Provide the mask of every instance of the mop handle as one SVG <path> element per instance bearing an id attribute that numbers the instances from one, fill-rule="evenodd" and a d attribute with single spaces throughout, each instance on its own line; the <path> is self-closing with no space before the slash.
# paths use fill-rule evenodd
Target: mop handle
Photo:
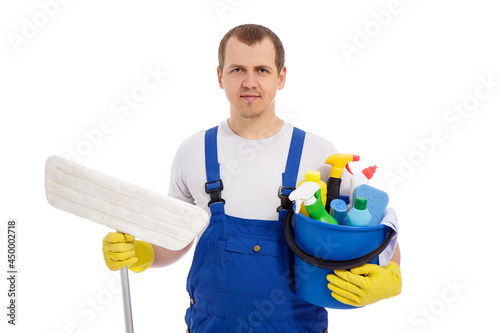
<path id="1" fill-rule="evenodd" d="M 121 284 L 122 292 L 123 305 L 124 311 L 125 325 L 126 333 L 134 333 L 133 324 L 132 313 L 131 302 L 129 282 L 128 273 L 128 267 L 123 267 L 125 268 L 120 269 Z"/>

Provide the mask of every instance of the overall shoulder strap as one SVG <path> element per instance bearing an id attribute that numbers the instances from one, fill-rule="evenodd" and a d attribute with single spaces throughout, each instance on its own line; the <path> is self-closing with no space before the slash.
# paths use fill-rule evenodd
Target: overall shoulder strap
<path id="1" fill-rule="evenodd" d="M 220 166 L 218 162 L 217 143 L 217 135 L 218 127 L 216 126 L 206 131 L 205 136 L 205 161 L 207 180 L 205 184 L 205 191 L 209 194 L 211 199 L 208 204 L 212 211 L 213 210 L 212 205 L 213 204 L 221 202 L 223 206 L 225 202 L 221 197 L 221 192 L 223 189 L 223 184 L 220 175 Z"/>
<path id="2" fill-rule="evenodd" d="M 282 175 L 282 185 L 279 190 L 279 196 L 281 200 L 281 206 L 277 208 L 281 222 L 283 221 L 288 208 L 291 204 L 287 196 L 295 189 L 300 163 L 306 133 L 302 130 L 294 127 L 287 160 L 285 171 Z"/>

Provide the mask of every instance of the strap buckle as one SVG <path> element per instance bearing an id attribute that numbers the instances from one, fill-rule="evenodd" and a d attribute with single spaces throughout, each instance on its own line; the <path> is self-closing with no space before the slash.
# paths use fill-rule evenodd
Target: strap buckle
<path id="1" fill-rule="evenodd" d="M 219 179 L 214 181 L 205 183 L 205 189 L 206 193 L 210 195 L 211 200 L 208 202 L 208 206 L 209 206 L 214 203 L 221 202 L 225 205 L 225 200 L 221 198 L 221 193 L 224 187 L 223 188 L 223 183 L 221 179 Z"/>
<path id="2" fill-rule="evenodd" d="M 281 205 L 276 209 L 278 213 L 281 210 L 288 210 L 292 204 L 288 197 L 288 194 L 283 194 L 283 190 L 290 190 L 290 194 L 294 189 L 295 191 L 295 188 L 281 185 L 279 188 L 278 192 L 278 196 L 281 200 Z"/>

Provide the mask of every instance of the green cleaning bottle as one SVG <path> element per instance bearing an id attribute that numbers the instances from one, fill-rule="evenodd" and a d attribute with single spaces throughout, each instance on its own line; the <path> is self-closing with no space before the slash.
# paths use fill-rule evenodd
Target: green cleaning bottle
<path id="1" fill-rule="evenodd" d="M 326 210 L 321 199 L 321 192 L 320 185 L 315 182 L 307 181 L 303 183 L 295 190 L 288 196 L 291 201 L 295 201 L 295 214 L 299 213 L 302 202 L 303 202 L 310 217 L 316 220 L 332 224 L 338 224 L 334 217 L 329 214 Z"/>
<path id="2" fill-rule="evenodd" d="M 300 187 L 304 182 L 309 181 L 314 182 L 320 185 L 321 195 L 321 200 L 325 206 L 326 203 L 327 187 L 327 186 L 325 182 L 321 180 L 321 173 L 318 171 L 314 170 L 310 170 L 305 172 L 305 180 L 303 180 L 298 183 L 298 187 Z M 300 213 L 306 216 L 309 216 L 305 207 L 303 203 L 301 206 Z"/>

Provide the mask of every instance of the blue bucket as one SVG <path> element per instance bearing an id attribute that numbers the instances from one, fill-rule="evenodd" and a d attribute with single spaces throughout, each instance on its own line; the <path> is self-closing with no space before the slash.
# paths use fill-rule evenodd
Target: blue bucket
<path id="1" fill-rule="evenodd" d="M 354 227 L 330 224 L 315 220 L 304 215 L 294 213 L 292 206 L 288 211 L 284 226 L 286 240 L 290 248 L 295 255 L 294 272 L 294 285 L 296 294 L 307 302 L 318 306 L 337 309 L 350 309 L 357 308 L 338 301 L 331 296 L 331 292 L 327 286 L 328 282 L 326 276 L 333 273 L 333 269 L 349 269 L 367 263 L 378 264 L 378 256 L 389 244 L 394 232 L 390 227 L 383 225 L 364 227 Z M 292 235 L 290 225 L 295 225 L 295 239 Z"/>

